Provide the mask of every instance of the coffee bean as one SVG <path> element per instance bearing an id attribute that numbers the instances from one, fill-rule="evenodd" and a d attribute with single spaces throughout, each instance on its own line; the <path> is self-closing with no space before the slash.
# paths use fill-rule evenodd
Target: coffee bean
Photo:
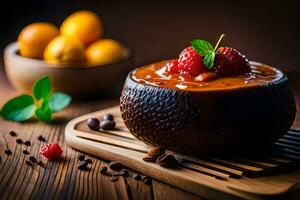
<path id="1" fill-rule="evenodd" d="M 102 174 L 106 174 L 107 172 L 107 170 L 108 168 L 104 166 L 104 167 L 101 168 L 100 173 Z"/>
<path id="2" fill-rule="evenodd" d="M 134 179 L 137 180 L 141 180 L 141 177 L 138 173 L 134 173 L 133 176 Z"/>
<path id="3" fill-rule="evenodd" d="M 100 121 L 96 118 L 90 118 L 87 120 L 87 124 L 90 129 L 95 130 L 99 130 L 100 126 Z"/>
<path id="4" fill-rule="evenodd" d="M 78 166 L 78 169 L 82 170 L 86 170 L 88 165 L 88 163 L 84 161 L 81 161 Z"/>
<path id="5" fill-rule="evenodd" d="M 177 161 L 173 155 L 169 154 L 164 154 L 160 156 L 159 156 L 156 161 L 156 164 L 157 162 L 160 166 L 168 168 L 174 168 L 178 167 L 178 165 Z"/>
<path id="6" fill-rule="evenodd" d="M 125 177 L 129 176 L 129 172 L 125 169 L 122 169 L 119 173 L 120 176 L 124 176 Z"/>
<path id="7" fill-rule="evenodd" d="M 15 131 L 10 131 L 10 135 L 14 137 L 17 135 Z"/>
<path id="8" fill-rule="evenodd" d="M 108 113 L 109 114 L 105 114 L 103 117 L 103 120 L 107 120 L 112 121 L 114 120 L 114 116 L 113 115 Z"/>
<path id="9" fill-rule="evenodd" d="M 32 166 L 34 164 L 29 160 L 25 160 L 25 163 L 28 165 Z"/>
<path id="10" fill-rule="evenodd" d="M 11 155 L 12 153 L 13 152 L 9 149 L 6 149 L 5 152 L 6 155 Z"/>
<path id="11" fill-rule="evenodd" d="M 21 151 L 24 152 L 22 153 L 28 155 L 30 153 L 26 150 Z"/>
<path id="12" fill-rule="evenodd" d="M 31 146 L 31 142 L 28 140 L 29 141 L 25 141 L 24 144 L 27 146 Z"/>
<path id="13" fill-rule="evenodd" d="M 100 126 L 101 129 L 106 130 L 110 130 L 116 127 L 114 126 L 116 125 L 114 121 L 104 120 L 105 121 L 101 121 Z"/>
<path id="14" fill-rule="evenodd" d="M 90 159 L 87 159 L 84 161 L 90 164 L 94 162 Z"/>
<path id="15" fill-rule="evenodd" d="M 152 156 L 159 156 L 165 153 L 165 150 L 163 148 L 157 147 L 153 147 L 149 149 L 147 153 L 147 155 Z"/>
<path id="16" fill-rule="evenodd" d="M 110 178 L 110 181 L 115 182 L 113 181 L 117 181 L 119 177 L 114 175 L 113 174 Z"/>
<path id="17" fill-rule="evenodd" d="M 155 156 L 145 155 L 147 156 L 143 157 L 143 160 L 147 162 L 155 162 L 158 157 L 159 156 Z"/>
<path id="18" fill-rule="evenodd" d="M 78 160 L 83 161 L 85 159 L 85 155 L 80 153 L 80 154 L 77 155 Z"/>
<path id="19" fill-rule="evenodd" d="M 18 138 L 17 140 L 16 138 L 16 142 L 19 144 L 23 144 L 23 143 L 22 139 Z"/>
<path id="20" fill-rule="evenodd" d="M 30 156 L 29 159 L 31 162 L 35 163 L 37 161 L 35 157 L 34 156 Z"/>
<path id="21" fill-rule="evenodd" d="M 39 141 L 45 142 L 47 140 L 41 135 L 39 135 L 38 138 Z"/>
<path id="22" fill-rule="evenodd" d="M 110 162 L 108 165 L 110 169 L 117 171 L 118 171 L 122 170 L 123 166 L 120 162 Z"/>
<path id="23" fill-rule="evenodd" d="M 151 182 L 151 178 L 147 176 L 146 176 L 142 178 L 142 180 L 146 185 L 150 185 L 152 181 Z"/>

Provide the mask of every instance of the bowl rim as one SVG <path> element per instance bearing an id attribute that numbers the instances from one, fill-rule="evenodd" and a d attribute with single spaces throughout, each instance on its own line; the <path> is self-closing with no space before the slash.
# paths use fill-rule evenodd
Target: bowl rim
<path id="1" fill-rule="evenodd" d="M 168 59 L 166 60 L 162 60 L 150 63 L 139 67 L 131 71 L 128 75 L 127 79 L 134 82 L 136 84 L 142 84 L 151 87 L 161 88 L 169 90 L 175 90 L 180 92 L 199 93 L 207 94 L 216 93 L 224 93 L 240 91 L 245 91 L 250 90 L 254 88 L 267 86 L 267 85 L 280 83 L 288 80 L 288 78 L 284 72 L 279 69 L 266 64 L 261 63 L 256 61 L 249 61 L 251 66 L 252 65 L 256 66 L 261 65 L 268 67 L 281 74 L 281 76 L 275 79 L 265 83 L 257 85 L 252 85 L 245 87 L 240 87 L 224 88 L 220 88 L 208 90 L 188 90 L 176 88 L 160 87 L 160 86 L 147 83 L 141 83 L 136 80 L 132 77 L 133 73 L 138 69 L 145 66 L 164 61 L 168 62 L 169 61 L 173 59 Z"/>
<path id="2" fill-rule="evenodd" d="M 122 63 L 127 62 L 133 58 L 133 56 L 132 52 L 129 48 L 125 47 L 125 58 L 117 62 L 116 62 L 109 64 L 98 64 L 88 63 L 75 65 L 69 64 L 71 65 L 63 64 L 63 65 L 48 63 L 41 59 L 36 59 L 22 56 L 17 53 L 19 50 L 19 46 L 17 41 L 16 41 L 7 45 L 4 50 L 4 57 L 6 57 L 12 59 L 17 59 L 20 61 L 30 63 L 28 62 L 34 63 L 36 64 L 31 66 L 34 66 L 43 65 L 43 68 L 54 69 L 68 69 L 81 70 L 94 68 L 101 67 L 106 67 L 116 65 L 118 65 Z"/>

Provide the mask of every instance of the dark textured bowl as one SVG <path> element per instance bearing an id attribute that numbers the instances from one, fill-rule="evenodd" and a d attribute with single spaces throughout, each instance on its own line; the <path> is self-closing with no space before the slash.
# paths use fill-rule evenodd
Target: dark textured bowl
<path id="1" fill-rule="evenodd" d="M 217 153 L 231 151 L 253 151 L 269 145 L 289 130 L 294 120 L 296 111 L 294 96 L 290 89 L 286 75 L 267 84 L 245 88 L 239 88 L 230 90 L 202 91 L 195 92 L 164 88 L 139 83 L 133 80 L 130 73 L 127 78 L 121 96 L 121 102 L 120 104 L 122 117 L 126 125 L 133 135 L 146 143 L 162 147 L 182 153 L 195 154 Z M 252 65 L 258 64 L 251 62 Z"/>

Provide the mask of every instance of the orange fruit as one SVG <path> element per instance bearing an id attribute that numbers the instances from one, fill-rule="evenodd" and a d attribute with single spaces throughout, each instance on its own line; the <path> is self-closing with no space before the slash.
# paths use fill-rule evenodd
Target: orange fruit
<path id="1" fill-rule="evenodd" d="M 59 32 L 58 28 L 54 25 L 50 23 L 41 22 L 37 22 L 29 25 L 24 28 L 23 29 L 20 33 L 18 37 L 18 43 L 20 50 L 20 55 L 26 57 L 34 58 L 38 59 L 42 59 L 44 50 L 50 41 L 54 38 L 59 34 Z"/>
<path id="2" fill-rule="evenodd" d="M 81 41 L 76 38 L 72 37 L 62 36 L 58 36 L 51 41 L 46 48 L 44 52 L 44 60 L 47 62 L 55 64 L 70 64 L 75 65 L 80 64 L 84 64 L 85 60 L 85 50 L 84 46 Z"/>
<path id="3" fill-rule="evenodd" d="M 103 28 L 102 27 L 102 23 L 100 17 L 94 13 L 90 11 L 82 10 L 83 11 L 78 11 L 72 14 L 64 20 L 60 28 L 61 34 L 66 36 L 70 36 L 79 38 L 83 43 L 84 45 L 88 45 L 93 42 L 100 38 L 102 35 Z"/>
<path id="4" fill-rule="evenodd" d="M 86 53 L 87 60 L 92 63 L 99 64 L 109 64 L 117 62 L 121 60 L 126 56 L 126 52 L 123 46 L 118 42 L 114 40 L 110 39 L 101 39 L 92 44 L 87 48 Z"/>

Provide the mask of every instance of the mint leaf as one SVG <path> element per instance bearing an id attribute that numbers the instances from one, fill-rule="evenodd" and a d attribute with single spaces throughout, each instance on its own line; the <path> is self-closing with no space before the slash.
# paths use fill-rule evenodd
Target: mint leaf
<path id="1" fill-rule="evenodd" d="M 45 100 L 44 100 L 41 105 L 40 108 L 39 106 L 35 112 L 36 116 L 41 120 L 45 122 L 51 122 L 52 118 L 52 112 L 48 105 L 48 102 Z"/>
<path id="2" fill-rule="evenodd" d="M 56 112 L 60 111 L 69 105 L 71 101 L 71 96 L 68 95 L 64 93 L 60 92 L 55 92 L 50 98 L 48 103 L 49 107 L 52 111 L 52 112 Z"/>
<path id="3" fill-rule="evenodd" d="M 217 43 L 214 48 L 208 41 L 199 39 L 193 39 L 191 42 L 192 47 L 196 50 L 198 54 L 204 57 L 203 60 L 204 63 L 208 69 L 212 69 L 214 64 L 215 57 L 215 53 L 221 41 L 225 36 L 225 34 L 221 34 L 220 38 L 218 39 Z"/>
<path id="4" fill-rule="evenodd" d="M 51 82 L 48 76 L 45 76 L 35 82 L 33 86 L 33 94 L 36 99 L 39 100 L 42 98 L 46 100 L 50 97 L 51 93 L 51 86 L 52 88 Z"/>
<path id="5" fill-rule="evenodd" d="M 212 45 L 208 41 L 199 39 L 193 39 L 191 42 L 192 47 L 197 51 L 197 53 L 203 56 L 204 56 L 210 52 L 215 50 L 214 49 Z"/>
<path id="6" fill-rule="evenodd" d="M 1 111 L 2 117 L 8 120 L 17 121 L 24 121 L 31 118 L 33 116 L 35 109 L 34 100 L 31 96 L 27 95 L 21 95 L 19 96 L 14 98 L 8 101 L 3 107 Z"/>
<path id="7" fill-rule="evenodd" d="M 204 56 L 203 61 L 207 68 L 210 69 L 214 66 L 215 53 L 216 52 L 212 51 L 210 52 Z"/>

